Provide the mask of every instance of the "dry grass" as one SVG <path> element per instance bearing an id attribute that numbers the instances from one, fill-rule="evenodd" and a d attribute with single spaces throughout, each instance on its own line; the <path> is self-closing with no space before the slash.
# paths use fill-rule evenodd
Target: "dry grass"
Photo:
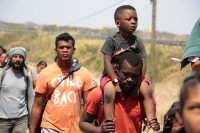
<path id="1" fill-rule="evenodd" d="M 157 116 L 159 121 L 161 125 L 161 129 L 163 126 L 163 119 L 164 115 L 170 107 L 172 104 L 174 102 L 179 100 L 179 94 L 181 86 L 182 83 L 185 78 L 186 77 L 187 77 L 190 72 L 190 66 L 188 66 L 181 71 L 177 70 L 179 71 L 172 73 L 165 79 L 161 82 L 156 83 L 155 86 L 155 93 L 154 93 L 156 98 L 157 106 Z"/>

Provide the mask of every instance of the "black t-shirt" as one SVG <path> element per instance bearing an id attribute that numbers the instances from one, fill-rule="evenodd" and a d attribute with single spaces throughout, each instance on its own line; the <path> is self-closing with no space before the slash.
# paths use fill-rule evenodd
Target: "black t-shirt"
<path id="1" fill-rule="evenodd" d="M 141 58 L 146 58 L 146 50 L 143 43 L 140 38 L 134 35 L 132 35 L 131 39 L 129 41 L 125 41 L 120 37 L 119 32 L 116 32 L 115 34 L 107 38 L 102 48 L 101 47 L 101 52 L 108 55 L 112 56 L 115 50 L 116 51 L 121 49 L 121 48 L 125 49 L 132 45 L 136 48 L 134 52 L 136 52 L 139 56 L 140 54 Z"/>
<path id="2" fill-rule="evenodd" d="M 101 52 L 108 55 L 113 56 L 114 51 L 120 50 L 121 48 L 125 49 L 133 45 L 135 48 L 136 49 L 132 52 L 134 52 L 141 56 L 141 58 L 146 58 L 146 50 L 143 43 L 140 38 L 134 35 L 132 35 L 131 39 L 128 41 L 123 40 L 120 36 L 120 34 L 121 33 L 117 32 L 115 34 L 107 38 L 102 48 L 101 47 Z M 104 68 L 103 74 L 103 78 L 106 74 L 107 75 L 105 70 Z M 114 70 L 115 72 L 115 67 Z M 112 59 L 113 61 L 113 58 Z"/>

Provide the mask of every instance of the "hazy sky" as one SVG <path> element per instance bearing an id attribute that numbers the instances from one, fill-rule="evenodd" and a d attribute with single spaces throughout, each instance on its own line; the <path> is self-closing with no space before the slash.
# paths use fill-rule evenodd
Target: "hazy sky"
<path id="1" fill-rule="evenodd" d="M 143 30 L 147 28 L 151 28 L 151 23 L 152 5 L 149 0 L 0 0 L 0 20 L 8 22 L 16 22 L 18 23 L 33 22 L 37 24 L 60 24 L 61 26 L 68 25 L 76 27 L 82 27 L 97 28 L 101 26 L 104 27 L 115 27 L 114 19 L 113 15 L 116 8 L 119 6 L 127 4 L 131 5 L 135 7 L 138 14 L 139 22 L 138 29 Z M 197 20 L 200 16 L 200 0 L 157 0 L 157 22 L 156 29 L 159 31 L 164 31 L 179 34 L 190 34 L 193 26 Z M 85 17 L 89 17 L 88 18 L 78 21 Z"/>

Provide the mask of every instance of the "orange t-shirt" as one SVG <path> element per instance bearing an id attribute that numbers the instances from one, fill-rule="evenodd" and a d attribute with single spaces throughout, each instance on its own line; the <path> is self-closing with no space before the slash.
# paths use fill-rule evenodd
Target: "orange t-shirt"
<path id="1" fill-rule="evenodd" d="M 143 103 L 141 98 L 139 96 L 138 98 L 130 96 L 127 99 L 123 96 L 116 95 L 114 106 L 114 112 L 116 120 L 115 123 L 115 128 L 117 133 L 141 133 L 142 125 L 142 119 L 144 115 L 144 109 L 142 103 Z M 99 102 L 102 96 L 102 92 L 100 88 L 98 87 L 90 92 L 86 101 L 85 109 L 87 113 L 95 115 L 97 114 L 99 105 Z"/>
<path id="2" fill-rule="evenodd" d="M 69 77 L 62 81 L 59 86 L 55 88 L 68 71 L 68 69 L 59 67 L 55 61 L 54 63 L 42 70 L 38 77 L 36 86 L 35 91 L 42 94 L 49 94 L 53 93 L 50 100 L 47 103 L 43 116 L 41 127 L 46 128 L 50 128 L 63 133 L 81 133 L 80 129 L 79 128 L 78 123 L 80 119 L 80 108 L 81 104 L 82 92 L 88 90 L 94 86 L 93 83 L 91 76 L 89 72 L 86 68 L 82 67 L 77 71 L 69 75 Z"/>

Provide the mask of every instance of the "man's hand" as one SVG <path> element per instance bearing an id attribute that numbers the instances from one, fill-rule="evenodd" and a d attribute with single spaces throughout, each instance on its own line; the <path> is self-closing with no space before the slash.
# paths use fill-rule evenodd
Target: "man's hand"
<path id="1" fill-rule="evenodd" d="M 114 120 L 108 118 L 104 120 L 102 125 L 101 132 L 99 133 L 104 133 L 115 132 L 115 127 Z"/>
<path id="2" fill-rule="evenodd" d="M 148 128 L 153 128 L 151 129 L 155 130 L 159 131 L 160 129 L 160 124 L 158 122 L 156 117 L 154 117 L 150 119 L 148 124 Z"/>

